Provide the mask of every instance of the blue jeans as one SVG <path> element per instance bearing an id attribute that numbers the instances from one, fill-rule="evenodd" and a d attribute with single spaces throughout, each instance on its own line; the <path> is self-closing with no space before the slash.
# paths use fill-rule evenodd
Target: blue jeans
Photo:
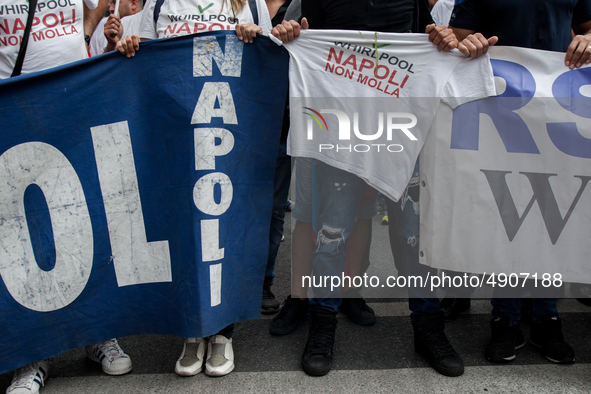
<path id="1" fill-rule="evenodd" d="M 419 232 L 420 228 L 419 203 L 419 166 L 417 161 L 412 177 L 404 193 L 397 203 L 387 198 L 386 202 L 389 221 L 389 234 L 391 247 L 396 267 L 399 275 L 410 276 L 420 276 L 425 280 L 428 274 L 437 275 L 437 270 L 419 263 Z M 431 291 L 429 285 L 425 288 L 418 286 L 408 286 L 409 307 L 411 311 L 411 320 L 415 321 L 418 315 L 437 313 L 439 309 L 439 300 L 435 291 Z"/>
<path id="2" fill-rule="evenodd" d="M 318 223 L 316 249 L 313 255 L 313 283 L 318 283 L 326 276 L 336 276 L 341 277 L 345 271 L 346 261 L 346 245 L 356 220 L 358 209 L 366 190 L 367 183 L 355 175 L 328 165 L 320 161 L 318 165 L 319 205 L 319 219 Z M 314 298 L 310 300 L 310 309 L 331 312 L 338 312 L 342 300 L 339 287 L 331 290 L 330 284 L 326 287 L 313 285 Z"/>
<path id="3" fill-rule="evenodd" d="M 286 142 L 281 142 L 279 146 L 279 151 L 274 179 L 274 186 L 273 207 L 269 238 L 269 249 L 267 265 L 265 276 L 265 280 L 271 285 L 275 276 L 274 272 L 274 268 L 283 233 L 285 211 L 288 195 L 291 176 L 291 157 L 286 154 Z"/>
<path id="4" fill-rule="evenodd" d="M 491 301 L 493 308 L 492 314 L 494 318 L 501 317 L 509 317 L 510 321 L 510 326 L 517 324 L 521 319 L 522 315 L 521 311 L 522 305 L 522 298 L 492 298 Z M 532 314 L 532 323 L 542 324 L 542 316 L 547 315 L 560 317 L 556 305 L 558 298 L 532 298 L 532 305 L 533 309 Z"/>

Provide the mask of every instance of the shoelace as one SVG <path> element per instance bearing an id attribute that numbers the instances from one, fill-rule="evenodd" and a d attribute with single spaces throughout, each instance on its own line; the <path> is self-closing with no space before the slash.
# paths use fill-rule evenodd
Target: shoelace
<path id="1" fill-rule="evenodd" d="M 427 334 L 425 337 L 430 347 L 434 351 L 435 355 L 441 358 L 454 355 L 455 352 L 451 344 L 447 338 L 444 332 L 437 330 L 438 331 L 433 331 Z"/>
<path id="2" fill-rule="evenodd" d="M 23 367 L 19 368 L 16 372 L 11 385 L 12 388 L 24 388 L 31 389 L 34 380 L 39 374 L 40 385 L 44 387 L 44 379 L 45 373 L 37 373 L 40 368 L 39 361 L 35 363 L 29 364 Z"/>
<path id="3" fill-rule="evenodd" d="M 326 354 L 330 352 L 333 340 L 333 335 L 331 335 L 333 328 L 331 323 L 326 325 L 320 325 L 316 326 L 314 332 L 309 334 L 312 338 L 310 349 L 310 354 Z"/>
<path id="4" fill-rule="evenodd" d="M 110 360 L 108 361 L 113 361 L 114 359 L 119 358 L 124 356 L 124 352 L 122 350 L 119 346 L 116 340 L 112 339 L 101 343 L 98 347 L 101 352 Z"/>

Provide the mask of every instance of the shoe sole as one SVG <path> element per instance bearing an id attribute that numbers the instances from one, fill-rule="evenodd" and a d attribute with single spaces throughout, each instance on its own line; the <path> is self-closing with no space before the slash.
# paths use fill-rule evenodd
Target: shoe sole
<path id="1" fill-rule="evenodd" d="M 213 370 L 213 371 L 208 369 L 206 365 L 205 371 L 205 374 L 209 376 L 215 377 L 219 377 L 227 375 L 233 371 L 235 367 L 235 364 L 232 364 L 231 368 L 228 370 Z"/>
<path id="2" fill-rule="evenodd" d="M 329 373 L 331 369 L 332 365 L 332 364 L 325 368 L 320 369 L 316 368 L 312 368 L 308 366 L 303 362 L 302 363 L 302 368 L 307 375 L 314 376 L 323 376 Z"/>
<path id="3" fill-rule="evenodd" d="M 281 328 L 273 328 L 271 325 L 269 329 L 271 335 L 280 336 L 289 334 L 295 331 L 299 325 L 307 320 L 308 319 L 307 317 L 295 323 L 290 326 Z"/>
<path id="4" fill-rule="evenodd" d="M 497 358 L 486 356 L 486 358 L 488 361 L 501 363 L 513 361 L 516 357 L 516 354 L 513 354 L 512 356 L 504 358 L 501 357 Z M 523 343 L 516 346 L 515 345 L 515 350 L 517 350 L 522 348 L 525 346 L 526 342 L 524 341 Z"/>
<path id="5" fill-rule="evenodd" d="M 278 308 L 261 309 L 261 313 L 264 314 L 273 314 L 277 313 L 280 309 L 280 306 L 276 307 Z"/>
<path id="6" fill-rule="evenodd" d="M 177 375 L 185 377 L 194 376 L 198 374 L 202 371 L 202 364 L 198 369 L 194 370 L 185 370 L 185 371 L 177 369 L 177 368 L 175 365 L 175 370 L 174 371 Z"/>
<path id="7" fill-rule="evenodd" d="M 553 363 L 560 364 L 571 364 L 575 362 L 575 358 L 565 358 L 561 360 L 554 359 L 548 356 L 544 355 L 545 358 Z M 541 350 L 543 350 L 543 346 L 540 345 L 534 342 L 530 339 L 529 342 L 533 345 Z"/>

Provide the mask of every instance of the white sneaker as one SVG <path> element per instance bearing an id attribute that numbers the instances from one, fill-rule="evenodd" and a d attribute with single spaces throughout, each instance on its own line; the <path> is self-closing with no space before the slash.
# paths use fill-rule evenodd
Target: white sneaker
<path id="1" fill-rule="evenodd" d="M 101 363 L 103 372 L 109 375 L 122 375 L 132 371 L 132 363 L 130 358 L 120 347 L 116 339 L 112 339 L 94 345 L 90 345 L 85 347 L 87 359 L 88 358 L 93 361 Z"/>
<path id="2" fill-rule="evenodd" d="M 206 341 L 202 338 L 186 338 L 184 344 L 182 353 L 175 365 L 175 373 L 180 376 L 193 376 L 201 372 L 204 357 L 206 348 Z"/>
<path id="3" fill-rule="evenodd" d="M 234 355 L 232 345 L 232 339 L 228 339 L 222 335 L 215 335 L 209 338 L 208 345 L 205 373 L 210 376 L 223 376 L 229 374 L 234 368 Z"/>
<path id="4" fill-rule="evenodd" d="M 35 362 L 20 368 L 15 371 L 11 384 L 6 390 L 6 394 L 38 394 L 41 386 L 43 386 L 45 381 L 48 377 L 48 364 L 46 360 L 43 361 Z"/>

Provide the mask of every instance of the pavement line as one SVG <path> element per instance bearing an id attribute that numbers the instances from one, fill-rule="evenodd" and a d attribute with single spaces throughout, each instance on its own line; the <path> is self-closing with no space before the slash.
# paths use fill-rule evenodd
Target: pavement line
<path id="1" fill-rule="evenodd" d="M 97 376 L 50 379 L 42 390 L 42 394 L 74 394 L 85 393 L 89 394 L 120 393 L 130 394 L 193 393 L 213 392 L 220 393 L 337 393 L 382 392 L 423 393 L 427 392 L 448 393 L 570 393 L 591 393 L 591 382 L 589 378 L 591 371 L 591 364 L 558 365 L 544 364 L 542 365 L 514 365 L 467 367 L 463 376 L 455 378 L 444 377 L 430 368 L 420 368 L 387 370 L 334 370 L 324 377 L 309 377 L 301 371 L 255 372 L 235 372 L 222 378 L 212 378 L 201 374 L 188 378 L 179 377 L 174 374 L 127 375 L 119 377 Z"/>

